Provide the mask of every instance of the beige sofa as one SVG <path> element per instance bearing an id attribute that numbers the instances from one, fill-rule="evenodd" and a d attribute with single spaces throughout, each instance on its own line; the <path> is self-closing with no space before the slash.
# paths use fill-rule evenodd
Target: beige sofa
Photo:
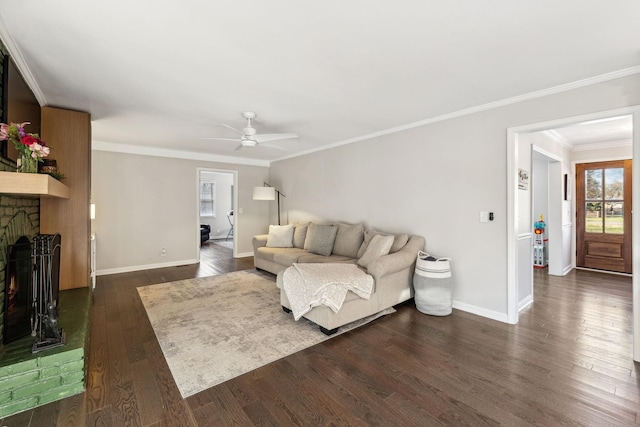
<path id="1" fill-rule="evenodd" d="M 325 334 L 337 333 L 338 328 L 346 324 L 374 314 L 405 301 L 413 297 L 413 289 L 412 282 L 416 258 L 419 251 L 424 249 L 425 239 L 420 236 L 411 236 L 404 234 L 396 234 L 394 238 L 390 253 L 374 258 L 363 270 L 374 278 L 374 292 L 368 300 L 349 292 L 340 310 L 336 313 L 324 305 L 315 307 L 303 316 L 318 325 Z M 282 308 L 286 311 L 290 311 L 290 305 L 282 285 L 282 272 L 295 263 L 355 263 L 366 254 L 367 246 L 377 234 L 387 235 L 391 234 L 365 229 L 362 225 L 338 224 L 333 225 L 337 230 L 331 251 L 327 256 L 326 247 L 323 254 L 313 253 L 319 247 L 314 245 L 314 229 L 327 225 L 309 224 L 294 224 L 295 231 L 291 247 L 268 247 L 269 235 L 259 235 L 253 237 L 254 261 L 256 268 L 277 274 L 277 285 L 280 290 Z"/>

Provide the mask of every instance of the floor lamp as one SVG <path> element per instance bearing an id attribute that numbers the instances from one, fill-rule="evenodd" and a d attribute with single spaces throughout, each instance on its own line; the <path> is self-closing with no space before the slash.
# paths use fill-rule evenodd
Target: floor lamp
<path id="1" fill-rule="evenodd" d="M 253 192 L 253 200 L 269 200 L 267 201 L 277 200 L 278 212 L 278 225 L 281 225 L 280 214 L 280 196 L 287 197 L 274 187 L 269 185 L 268 183 L 264 182 L 264 187 L 254 187 Z"/>

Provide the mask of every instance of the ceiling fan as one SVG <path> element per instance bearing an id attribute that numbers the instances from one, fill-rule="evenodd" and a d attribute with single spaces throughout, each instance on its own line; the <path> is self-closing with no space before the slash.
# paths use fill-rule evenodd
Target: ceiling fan
<path id="1" fill-rule="evenodd" d="M 243 112 L 242 115 L 247 121 L 246 127 L 245 127 L 240 131 L 229 125 L 223 124 L 221 125 L 240 135 L 240 138 L 227 138 L 213 137 L 203 138 L 205 139 L 240 142 L 239 146 L 234 150 L 239 150 L 243 148 L 252 148 L 258 145 L 266 146 L 277 149 L 286 150 L 286 149 L 275 145 L 265 144 L 265 142 L 295 138 L 299 135 L 292 133 L 266 134 L 257 134 L 255 129 L 251 124 L 251 120 L 256 118 L 256 112 Z"/>

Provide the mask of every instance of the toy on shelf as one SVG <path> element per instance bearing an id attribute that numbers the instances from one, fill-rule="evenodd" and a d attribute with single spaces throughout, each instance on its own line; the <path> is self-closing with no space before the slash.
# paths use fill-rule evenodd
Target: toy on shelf
<path id="1" fill-rule="evenodd" d="M 533 268 L 545 268 L 548 264 L 547 250 L 548 240 L 546 237 L 546 224 L 543 219 L 543 215 L 540 213 L 540 220 L 534 223 L 534 234 L 533 257 Z"/>

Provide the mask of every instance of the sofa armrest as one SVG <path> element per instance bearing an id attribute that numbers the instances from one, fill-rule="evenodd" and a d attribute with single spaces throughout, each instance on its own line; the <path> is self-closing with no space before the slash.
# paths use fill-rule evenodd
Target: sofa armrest
<path id="1" fill-rule="evenodd" d="M 252 238 L 252 242 L 254 253 L 255 255 L 255 253 L 259 247 L 265 247 L 267 243 L 267 241 L 268 235 L 266 234 L 264 235 L 257 235 Z"/>
<path id="2" fill-rule="evenodd" d="M 381 277 L 409 268 L 413 268 L 419 251 L 424 249 L 425 239 L 420 236 L 412 236 L 406 245 L 398 252 L 382 256 L 377 259 L 368 267 L 367 271 L 377 282 Z"/>

